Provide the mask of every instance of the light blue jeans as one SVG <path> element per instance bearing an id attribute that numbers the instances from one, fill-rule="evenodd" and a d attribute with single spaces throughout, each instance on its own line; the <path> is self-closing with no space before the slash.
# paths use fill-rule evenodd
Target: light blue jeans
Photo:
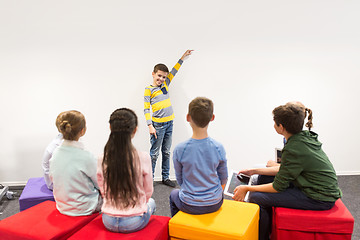
<path id="1" fill-rule="evenodd" d="M 170 194 L 169 199 L 171 215 L 173 217 L 179 210 L 184 212 L 187 213 L 195 215 L 203 214 L 215 212 L 222 206 L 223 202 L 223 197 L 220 202 L 216 204 L 208 206 L 195 206 L 189 205 L 181 201 L 179 197 L 179 189 L 174 189 Z"/>
<path id="2" fill-rule="evenodd" d="M 114 232 L 129 233 L 138 231 L 142 229 L 147 225 L 152 214 L 155 212 L 156 208 L 156 204 L 154 200 L 155 199 L 150 198 L 147 204 L 148 208 L 147 212 L 139 216 L 125 217 L 116 217 L 108 215 L 104 213 L 102 215 L 102 220 L 105 227 L 110 231 Z"/>
<path id="3" fill-rule="evenodd" d="M 152 162 L 152 166 L 153 176 L 154 178 L 154 173 L 157 160 L 159 155 L 160 149 L 161 147 L 162 157 L 162 180 L 164 180 L 169 179 L 170 161 L 170 150 L 172 142 L 173 120 L 168 122 L 161 123 L 153 122 L 153 125 L 156 131 L 157 138 L 156 139 L 154 135 L 151 135 L 150 142 L 151 143 L 150 154 Z"/>

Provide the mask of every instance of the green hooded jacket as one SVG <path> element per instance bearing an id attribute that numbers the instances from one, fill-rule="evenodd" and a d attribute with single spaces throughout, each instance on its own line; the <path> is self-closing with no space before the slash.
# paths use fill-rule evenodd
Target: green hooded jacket
<path id="1" fill-rule="evenodd" d="M 342 197 L 342 193 L 338 186 L 337 177 L 332 164 L 329 160 L 327 156 L 323 151 L 321 147 L 322 143 L 318 141 L 318 135 L 311 131 L 303 131 L 299 133 L 292 135 L 287 141 L 285 146 L 282 151 L 282 161 L 279 171 L 275 177 L 273 184 L 274 189 L 280 192 L 286 190 L 291 183 L 298 188 L 309 197 L 316 200 L 333 202 Z"/>

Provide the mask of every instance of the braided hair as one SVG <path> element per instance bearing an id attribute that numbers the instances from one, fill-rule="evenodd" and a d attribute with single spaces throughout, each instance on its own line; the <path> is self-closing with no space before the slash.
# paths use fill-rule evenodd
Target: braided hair
<path id="1" fill-rule="evenodd" d="M 136 114 L 132 110 L 125 108 L 121 108 L 114 111 L 111 115 L 109 120 L 111 132 L 108 140 L 105 146 L 102 166 L 103 168 L 104 184 L 106 183 L 105 196 L 107 196 L 111 203 L 118 207 L 126 208 L 135 206 L 139 197 L 139 194 L 137 186 L 138 181 L 139 159 L 133 146 L 131 140 L 133 134 L 137 126 L 138 122 Z"/>
<path id="2" fill-rule="evenodd" d="M 312 120 L 313 118 L 312 114 L 312 110 L 308 108 L 305 108 L 305 114 L 307 111 L 308 115 L 308 121 L 305 125 L 309 130 L 310 131 L 313 126 Z"/>

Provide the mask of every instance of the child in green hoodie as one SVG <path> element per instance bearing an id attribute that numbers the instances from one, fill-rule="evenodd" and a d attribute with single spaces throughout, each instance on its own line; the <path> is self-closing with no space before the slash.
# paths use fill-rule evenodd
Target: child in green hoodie
<path id="1" fill-rule="evenodd" d="M 277 107 L 273 111 L 274 127 L 277 133 L 283 135 L 286 140 L 286 144 L 282 151 L 282 160 L 280 168 L 272 183 L 254 186 L 240 186 L 235 189 L 233 199 L 239 201 L 243 201 L 247 192 L 250 191 L 249 201 L 258 204 L 260 208 L 259 233 L 259 239 L 264 240 L 269 240 L 271 224 L 271 215 L 272 207 L 280 207 L 310 210 L 327 210 L 333 207 L 337 199 L 341 198 L 342 194 L 339 188 L 335 171 L 327 156 L 323 151 L 321 147 L 322 143 L 318 141 L 318 135 L 311 131 L 302 131 L 306 112 L 312 113 L 310 109 L 305 109 L 291 103 Z M 310 114 L 306 126 L 312 128 L 312 114 Z"/>

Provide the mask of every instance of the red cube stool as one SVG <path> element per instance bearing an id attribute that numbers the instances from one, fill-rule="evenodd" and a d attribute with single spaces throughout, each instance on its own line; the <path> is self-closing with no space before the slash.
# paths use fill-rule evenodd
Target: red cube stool
<path id="1" fill-rule="evenodd" d="M 132 239 L 133 240 L 143 239 L 150 240 L 168 240 L 169 236 L 168 231 L 168 223 L 171 217 L 152 215 L 149 222 L 147 226 L 141 230 L 133 233 L 115 233 L 107 230 L 103 224 L 102 220 L 102 216 L 99 216 L 69 238 L 69 240 L 86 240 L 93 239 L 100 240 L 104 239 L 109 240 L 115 239 L 128 240 Z"/>
<path id="2" fill-rule="evenodd" d="M 82 216 L 74 217 L 61 214 L 56 208 L 56 203 L 52 201 L 45 201 L 35 206 L 4 219 L 5 220 L 0 221 L 0 240 L 45 240 L 66 239 L 100 214 L 97 213 L 88 216 Z"/>
<path id="3" fill-rule="evenodd" d="M 273 211 L 273 219 L 271 240 L 289 240 L 287 239 L 296 240 L 351 240 L 354 223 L 354 218 L 340 199 L 338 199 L 332 209 L 323 211 L 301 210 L 276 207 Z"/>

